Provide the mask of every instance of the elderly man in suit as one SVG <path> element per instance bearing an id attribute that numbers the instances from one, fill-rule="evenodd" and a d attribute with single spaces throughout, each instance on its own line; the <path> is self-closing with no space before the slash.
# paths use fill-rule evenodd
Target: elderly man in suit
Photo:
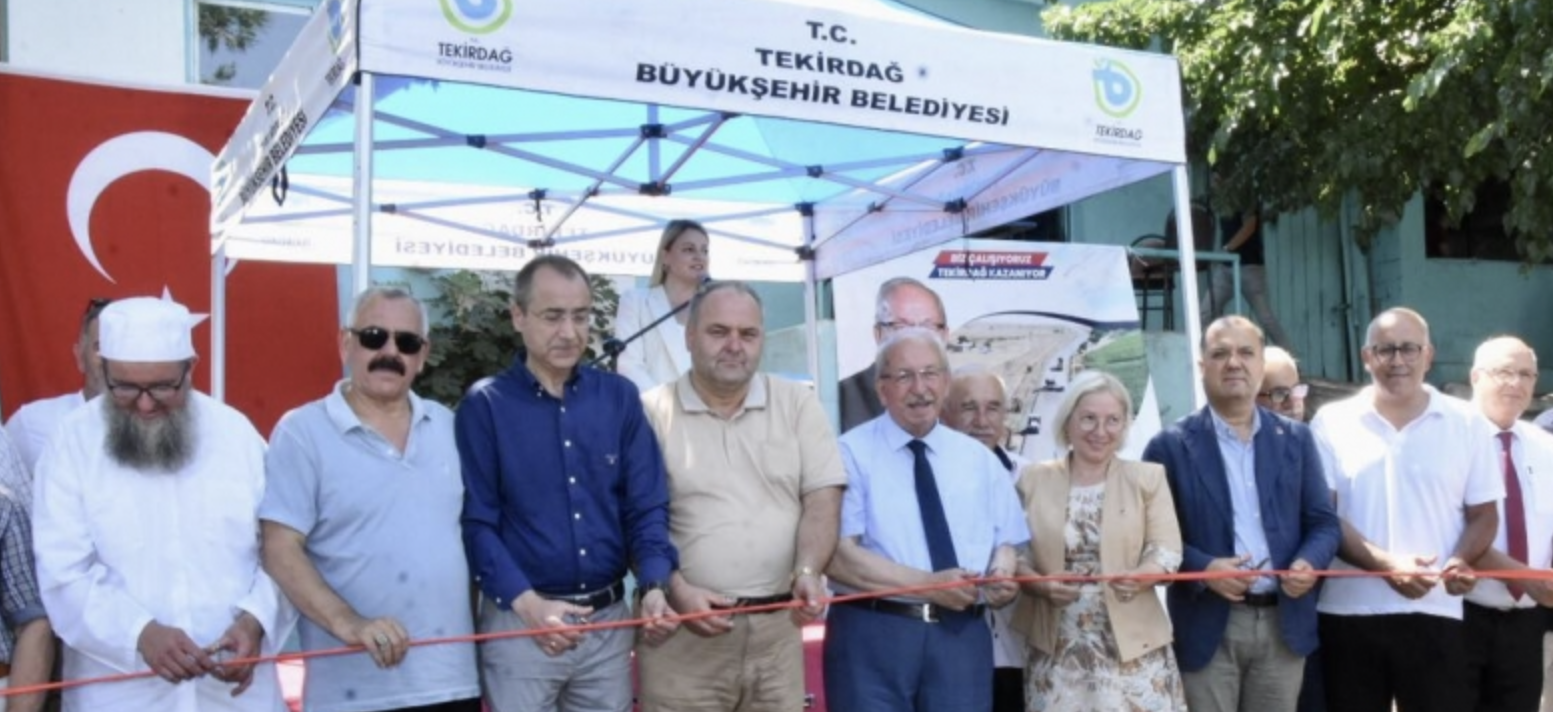
<path id="1" fill-rule="evenodd" d="M 1228 316 L 1214 321 L 1204 333 L 1200 370 L 1209 405 L 1156 436 L 1146 448 L 1143 459 L 1164 464 L 1173 493 L 1185 549 L 1182 571 L 1290 570 L 1284 577 L 1228 578 L 1172 585 L 1167 596 L 1189 708 L 1196 712 L 1295 711 L 1306 657 L 1318 646 L 1314 570 L 1325 568 L 1335 555 L 1341 535 L 1314 438 L 1305 426 L 1256 404 L 1264 367 L 1262 330 L 1244 317 Z"/>

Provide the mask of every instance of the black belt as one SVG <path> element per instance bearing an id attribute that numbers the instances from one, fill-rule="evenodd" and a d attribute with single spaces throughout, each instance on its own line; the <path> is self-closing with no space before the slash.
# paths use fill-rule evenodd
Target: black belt
<path id="1" fill-rule="evenodd" d="M 792 592 L 787 592 L 765 596 L 736 598 L 732 604 L 724 606 L 720 605 L 712 605 L 713 609 L 744 608 L 758 607 L 788 602 L 793 599 Z M 763 613 L 776 612 L 782 609 L 778 609 L 771 611 L 760 611 L 754 613 Z"/>
<path id="2" fill-rule="evenodd" d="M 985 604 L 976 604 L 958 612 L 932 603 L 912 603 L 883 599 L 861 599 L 841 602 L 842 604 L 905 617 L 929 623 L 937 623 L 943 618 L 957 615 L 980 617 L 984 616 L 986 609 Z"/>
<path id="3" fill-rule="evenodd" d="M 1252 607 L 1273 607 L 1279 605 L 1279 598 L 1277 593 L 1246 593 L 1243 597 L 1242 603 L 1247 606 Z"/>
<path id="4" fill-rule="evenodd" d="M 1538 606 L 1524 607 L 1499 608 L 1481 605 L 1471 601 L 1464 601 L 1467 606 L 1484 614 L 1489 614 L 1499 616 L 1514 616 L 1530 614 L 1543 615 L 1543 609 Z"/>
<path id="5" fill-rule="evenodd" d="M 564 602 L 579 606 L 591 608 L 597 611 L 624 599 L 624 581 L 618 581 L 611 586 L 594 591 L 575 595 L 563 594 L 553 594 L 536 591 L 541 598 L 548 600 Z"/>

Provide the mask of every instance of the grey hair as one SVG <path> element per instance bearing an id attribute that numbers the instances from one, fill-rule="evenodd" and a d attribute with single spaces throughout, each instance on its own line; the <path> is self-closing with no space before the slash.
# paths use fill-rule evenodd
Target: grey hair
<path id="1" fill-rule="evenodd" d="M 1475 349 L 1472 370 L 1480 370 L 1486 367 L 1482 365 L 1501 348 L 1513 345 L 1530 353 L 1533 364 L 1537 363 L 1535 350 L 1521 338 L 1511 334 L 1502 334 L 1488 338 Z"/>
<path id="2" fill-rule="evenodd" d="M 367 288 L 357 295 L 350 310 L 350 327 L 359 327 L 363 312 L 376 300 L 408 300 L 416 307 L 420 320 L 419 334 L 424 337 L 429 333 L 430 324 L 428 310 L 424 303 L 406 288 L 390 285 L 380 285 Z"/>
<path id="3" fill-rule="evenodd" d="M 686 329 L 693 330 L 697 324 L 704 301 L 713 293 L 719 291 L 731 291 L 748 296 L 756 303 L 762 314 L 762 323 L 764 319 L 763 301 L 757 292 L 747 283 L 739 280 L 721 280 L 707 283 L 697 290 L 689 302 Z"/>
<path id="4" fill-rule="evenodd" d="M 1286 364 L 1298 371 L 1298 362 L 1290 352 L 1283 348 L 1278 346 L 1267 346 L 1264 350 L 1264 363 L 1267 365 L 1282 364 Z"/>
<path id="5" fill-rule="evenodd" d="M 878 290 L 876 298 L 876 314 L 875 325 L 881 325 L 894 320 L 894 314 L 889 305 L 889 299 L 898 290 L 905 287 L 912 287 L 922 290 L 931 296 L 935 304 L 941 321 L 947 321 L 947 313 L 941 298 L 937 293 L 919 280 L 909 277 L 894 277 L 881 284 Z"/>
<path id="6" fill-rule="evenodd" d="M 1366 330 L 1365 347 L 1375 346 L 1375 336 L 1383 321 L 1394 321 L 1400 317 L 1408 317 L 1416 321 L 1422 328 L 1425 346 L 1432 346 L 1428 323 L 1420 313 L 1410 308 L 1404 307 L 1394 307 L 1385 310 L 1372 319 Z"/>
<path id="7" fill-rule="evenodd" d="M 1097 393 L 1106 393 L 1111 395 L 1123 405 L 1124 426 L 1118 448 L 1124 445 L 1133 421 L 1133 409 L 1131 396 L 1126 387 L 1114 376 L 1101 370 L 1086 370 L 1070 381 L 1064 398 L 1059 405 L 1055 418 L 1057 427 L 1053 434 L 1056 444 L 1062 448 L 1067 448 L 1071 445 L 1067 436 L 1067 427 L 1074 411 L 1081 400 L 1086 396 Z"/>
<path id="8" fill-rule="evenodd" d="M 561 254 L 549 253 L 537 256 L 521 268 L 516 276 L 512 299 L 513 304 L 526 313 L 531 296 L 535 276 L 540 269 L 547 268 L 570 280 L 579 279 L 588 284 L 591 298 L 591 284 L 586 270 L 573 260 Z"/>
<path id="9" fill-rule="evenodd" d="M 923 343 L 931 345 L 937 353 L 940 367 L 948 369 L 948 352 L 945 345 L 936 332 L 928 329 L 917 327 L 910 327 L 894 331 L 879 345 L 875 361 L 876 374 L 882 375 L 885 370 L 888 358 L 898 345 L 906 343 Z"/>
<path id="10" fill-rule="evenodd" d="M 978 363 L 968 363 L 955 368 L 952 375 L 951 388 L 961 379 L 982 376 L 986 376 L 992 378 L 1005 400 L 1009 397 L 1006 381 L 998 374 L 984 364 Z"/>

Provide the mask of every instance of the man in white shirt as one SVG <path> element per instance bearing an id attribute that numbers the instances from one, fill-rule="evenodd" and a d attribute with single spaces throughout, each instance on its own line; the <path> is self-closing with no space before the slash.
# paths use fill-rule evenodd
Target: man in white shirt
<path id="1" fill-rule="evenodd" d="M 1506 495 L 1499 509 L 1501 526 L 1492 546 L 1475 562 L 1476 569 L 1499 571 L 1547 570 L 1553 561 L 1553 437 L 1520 417 L 1530 404 L 1538 374 L 1535 352 L 1519 338 L 1505 336 L 1489 339 L 1477 348 L 1471 375 L 1474 405 L 1491 426 L 1488 435 L 1493 450 L 1498 454 Z M 1466 596 L 1464 623 L 1466 631 L 1468 692 L 1472 709 L 1512 712 L 1533 712 L 1538 709 L 1542 685 L 1541 651 L 1544 628 L 1544 606 L 1553 605 L 1553 586 L 1546 580 L 1503 581 L 1485 578 Z"/>
<path id="2" fill-rule="evenodd" d="M 1007 424 L 1007 391 L 1003 379 L 983 365 L 969 364 L 956 369 L 941 411 L 941 418 L 944 424 L 976 439 L 988 447 L 1008 471 L 1011 482 L 1017 483 L 1020 472 L 1030 461 L 1005 449 L 1009 432 Z M 993 692 L 993 712 L 1025 712 L 1024 671 L 1026 660 L 1024 636 L 1012 627 L 1013 605 L 989 611 L 989 624 L 992 628 L 994 665 Z"/>
<path id="3" fill-rule="evenodd" d="M 979 576 L 1010 577 L 1016 566 L 1015 548 L 1031 538 L 1020 501 L 1006 470 L 982 444 L 939 423 L 940 403 L 950 378 L 946 350 L 934 331 L 908 327 L 886 338 L 876 359 L 878 395 L 887 412 L 845 434 L 840 442 L 849 484 L 843 498 L 840 540 L 828 572 L 839 589 L 849 593 L 952 584 Z M 823 661 L 827 705 L 834 709 L 857 712 L 985 712 L 991 708 L 992 644 L 984 609 L 1008 604 L 1017 593 L 1017 585 L 1006 581 L 982 586 L 943 587 L 900 598 L 868 598 L 838 603 L 829 614 Z"/>
<path id="4" fill-rule="evenodd" d="M 274 712 L 283 708 L 274 666 L 241 663 L 260 654 L 263 640 L 276 641 L 284 602 L 260 567 L 257 510 L 264 488 L 264 442 L 244 415 L 192 389 L 192 372 L 197 360 L 189 331 L 200 320 L 171 299 L 135 298 L 113 302 L 100 317 L 105 393 L 65 417 L 41 459 L 33 518 L 39 582 L 44 604 L 64 645 L 64 678 L 75 679 L 151 671 L 157 676 L 65 690 L 64 710 L 191 712 L 218 710 Z"/>
<path id="5" fill-rule="evenodd" d="M 1434 354 L 1425 320 L 1413 310 L 1394 307 L 1372 320 L 1361 356 L 1373 382 L 1351 398 L 1322 407 L 1312 424 L 1330 463 L 1327 473 L 1344 530 L 1339 555 L 1348 566 L 1387 574 L 1381 577 L 1338 577 L 1326 581 L 1318 605 L 1328 711 L 1390 712 L 1394 705 L 1403 712 L 1467 710 L 1461 598 L 1474 584 L 1470 566 L 1492 544 L 1498 525 L 1497 501 L 1503 497 L 1503 483 L 1495 470 L 1486 423 L 1465 405 L 1423 384 Z"/>
<path id="6" fill-rule="evenodd" d="M 98 317 L 111 300 L 103 298 L 92 298 L 83 314 L 77 339 L 72 348 L 75 363 L 83 378 L 81 390 L 30 402 L 20 407 L 6 423 L 6 431 L 29 473 L 34 473 L 48 440 L 63 417 L 102 392 L 102 371 L 98 348 Z M 31 507 L 31 479 L 24 488 L 16 487 L 25 507 Z"/>

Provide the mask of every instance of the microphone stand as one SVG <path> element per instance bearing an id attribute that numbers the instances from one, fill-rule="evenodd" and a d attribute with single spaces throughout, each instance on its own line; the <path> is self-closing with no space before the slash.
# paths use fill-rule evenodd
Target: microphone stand
<path id="1" fill-rule="evenodd" d="M 588 362 L 588 366 L 597 368 L 608 359 L 609 370 L 616 371 L 618 355 L 624 352 L 628 345 L 652 331 L 667 320 L 674 317 L 687 308 L 694 299 L 694 294 L 691 299 L 687 300 L 656 319 L 625 339 L 610 338 L 603 342 L 602 346 L 603 354 Z M 702 282 L 697 288 L 696 293 L 699 294 L 711 280 L 708 276 Z"/>

